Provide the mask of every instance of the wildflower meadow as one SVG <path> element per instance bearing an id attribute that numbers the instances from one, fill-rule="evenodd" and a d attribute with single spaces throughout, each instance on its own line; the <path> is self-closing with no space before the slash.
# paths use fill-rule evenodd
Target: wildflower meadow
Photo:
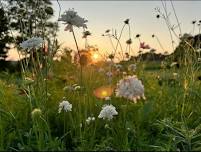
<path id="1" fill-rule="evenodd" d="M 0 130 L 0 151 L 201 151 L 201 32 L 201 20 L 197 19 L 188 20 L 191 32 L 183 30 L 174 1 L 157 1 L 158 5 L 153 8 L 153 20 L 162 26 L 164 30 L 169 35 L 165 39 L 170 40 L 169 45 L 172 51 L 167 51 L 157 32 L 153 31 L 149 38 L 156 43 L 159 49 L 155 48 L 150 42 L 144 40 L 142 33 L 138 33 L 133 26 L 136 22 L 130 18 L 140 14 L 133 14 L 122 20 L 120 14 L 116 15 L 121 26 L 120 30 L 115 29 L 116 24 L 102 31 L 100 37 L 106 40 L 111 49 L 105 50 L 100 49 L 98 45 L 92 43 L 93 30 L 90 29 L 92 22 L 73 7 L 65 8 L 60 0 L 53 1 L 47 0 L 6 0 L 0 0 Z M 60 31 L 69 37 L 62 40 L 73 44 L 68 47 L 64 47 L 62 42 L 57 39 Z M 8 51 L 15 49 L 18 60 L 8 60 Z M 57 17 L 53 8 L 53 2 L 57 10 Z M 103 25 L 108 23 L 102 17 Z M 51 21 L 53 17 L 57 19 Z"/>

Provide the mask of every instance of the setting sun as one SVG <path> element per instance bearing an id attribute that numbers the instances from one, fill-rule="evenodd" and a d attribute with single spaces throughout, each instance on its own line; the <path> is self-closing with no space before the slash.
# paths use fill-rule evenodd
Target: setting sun
<path id="1" fill-rule="evenodd" d="M 101 60 L 100 55 L 98 53 L 94 52 L 93 54 L 92 52 L 91 58 L 93 63 L 95 63 Z"/>

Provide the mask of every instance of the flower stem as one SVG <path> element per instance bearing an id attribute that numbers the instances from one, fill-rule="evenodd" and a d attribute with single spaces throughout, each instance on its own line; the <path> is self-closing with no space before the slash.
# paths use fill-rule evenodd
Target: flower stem
<path id="1" fill-rule="evenodd" d="M 82 86 L 82 79 L 83 71 L 82 73 L 83 69 L 82 71 L 83 68 L 81 64 L 81 60 L 80 62 L 81 56 L 79 50 L 77 41 L 75 35 L 73 28 L 72 26 L 72 31 L 75 42 L 78 54 L 79 58 L 80 68 L 80 82 Z"/>

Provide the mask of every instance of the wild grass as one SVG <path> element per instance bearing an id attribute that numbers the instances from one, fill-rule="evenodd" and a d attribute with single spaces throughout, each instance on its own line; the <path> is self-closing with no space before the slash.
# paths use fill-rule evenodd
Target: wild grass
<path id="1" fill-rule="evenodd" d="M 179 69 L 178 74 L 179 78 L 173 79 L 173 83 L 168 81 L 172 76 L 174 69 L 166 70 L 162 86 L 159 85 L 157 77 L 158 75 L 162 77 L 164 73 L 159 70 L 145 70 L 142 75 L 139 67 L 137 73 L 142 80 L 145 87 L 146 100 L 141 100 L 136 104 L 124 99 L 117 98 L 113 95 L 109 101 L 96 98 L 93 94 L 94 88 L 107 83 L 102 73 L 97 73 L 95 67 L 90 67 L 86 69 L 83 76 L 84 84 L 83 90 L 62 90 L 66 86 L 76 82 L 76 67 L 63 60 L 60 62 L 56 62 L 53 71 L 52 81 L 48 81 L 48 99 L 46 103 L 40 104 L 34 107 L 41 108 L 42 113 L 37 120 L 33 120 L 31 114 L 32 110 L 29 105 L 30 104 L 25 95 L 19 95 L 17 84 L 13 83 L 15 77 L 11 75 L 7 76 L 0 84 L 1 88 L 1 114 L 0 134 L 1 140 L 1 150 L 93 150 L 179 150 L 199 150 L 200 146 L 200 115 L 201 107 L 199 102 L 200 100 L 200 81 L 196 80 L 190 86 L 188 90 L 184 90 L 182 75 L 184 69 Z M 111 103 L 116 107 L 119 114 L 112 121 L 108 121 L 97 118 L 102 105 L 107 103 Z M 64 96 L 72 103 L 72 112 L 64 112 L 58 115 L 58 105 Z M 93 116 L 97 119 L 89 124 L 86 123 L 87 117 Z M 73 77 L 75 80 L 63 80 L 59 77 L 69 78 L 69 76 Z M 144 63 L 146 68 L 151 64 Z M 151 63 L 153 65 L 158 63 Z"/>
<path id="2" fill-rule="evenodd" d="M 175 55 L 169 55 L 163 62 L 168 65 L 162 66 L 161 61 L 153 60 L 143 60 L 142 56 L 136 59 L 132 60 L 131 34 L 129 20 L 125 20 L 120 34 L 105 32 L 104 36 L 108 36 L 114 50 L 106 55 L 102 62 L 98 62 L 94 64 L 88 64 L 88 58 L 82 54 L 74 32 L 76 26 L 81 26 L 68 23 L 67 29 L 71 31 L 77 48 L 76 52 L 79 57 L 79 61 L 73 63 L 71 59 L 71 52 L 66 51 L 59 61 L 54 61 L 53 58 L 58 50 L 59 46 L 55 40 L 56 35 L 46 54 L 40 54 L 43 50 L 41 49 L 31 48 L 29 53 L 23 50 L 25 54 L 34 56 L 34 51 L 36 56 L 31 58 L 31 68 L 28 64 L 21 62 L 22 71 L 18 73 L 0 72 L 0 151 L 62 151 L 66 150 L 83 151 L 99 150 L 104 151 L 108 150 L 127 151 L 201 151 L 201 94 L 201 82 L 198 78 L 201 74 L 200 65 L 197 61 L 197 55 L 194 47 L 188 41 L 184 40 L 182 46 L 185 50 L 178 60 L 180 67 L 170 66 L 174 59 Z M 129 75 L 136 75 L 142 82 L 145 89 L 144 94 L 147 99 L 138 99 L 136 103 L 128 99 L 116 97 L 115 92 L 111 95 L 109 100 L 99 98 L 95 95 L 94 91 L 101 86 L 111 86 L 116 88 L 117 82 Z M 180 38 L 171 26 L 165 2 L 162 1 L 163 11 L 156 9 L 159 17 L 163 18 L 167 25 L 172 42 L 171 44 L 174 50 L 173 37 Z M 115 106 L 118 113 L 112 120 L 98 118 L 104 104 L 111 104 Z M 129 40 L 126 45 L 126 50 L 124 50 L 120 41 L 123 30 L 128 27 L 129 31 Z M 62 109 L 62 113 L 58 113 L 59 105 L 63 100 L 67 100 L 72 106 L 72 111 Z M 118 72 L 114 67 L 119 49 L 120 53 L 119 62 L 122 66 Z M 136 64 L 136 71 L 129 71 L 128 66 L 132 64 Z M 93 117 L 96 119 L 89 122 L 86 121 L 88 117 Z M 141 39 L 139 33 L 136 37 L 141 45 Z M 180 29 L 179 22 L 174 8 L 174 13 Z M 113 75 L 109 77 L 105 73 L 110 71 Z M 163 46 L 156 35 L 157 40 L 163 50 Z M 129 52 L 129 60 L 124 54 Z M 86 49 L 88 49 L 87 38 L 86 39 Z M 83 25 L 83 29 L 85 27 L 85 19 Z M 95 51 L 99 53 L 99 55 L 103 55 L 99 51 Z M 100 72 L 100 67 L 104 70 Z M 171 2 L 173 9 L 174 7 L 172 1 Z M 152 58 L 154 53 L 152 49 Z"/>

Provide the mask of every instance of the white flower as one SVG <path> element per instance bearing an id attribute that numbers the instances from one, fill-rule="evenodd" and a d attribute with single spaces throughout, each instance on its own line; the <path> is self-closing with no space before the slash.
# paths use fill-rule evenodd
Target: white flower
<path id="1" fill-rule="evenodd" d="M 109 124 L 105 124 L 104 128 L 105 126 L 105 129 L 109 129 L 110 128 Z"/>
<path id="2" fill-rule="evenodd" d="M 68 91 L 68 90 L 72 91 L 74 88 L 72 86 L 68 85 L 69 86 L 65 86 L 63 89 L 64 91 Z"/>
<path id="3" fill-rule="evenodd" d="M 172 67 L 177 64 L 179 63 L 176 62 L 172 62 L 170 66 L 171 67 Z"/>
<path id="4" fill-rule="evenodd" d="M 89 124 L 90 124 L 91 121 L 95 121 L 95 117 L 89 117 L 86 119 L 86 123 Z"/>
<path id="5" fill-rule="evenodd" d="M 128 76 L 124 78 L 119 81 L 117 85 L 116 92 L 116 96 L 119 97 L 123 97 L 133 101 L 136 102 L 136 100 L 142 98 L 140 97 L 145 98 L 144 95 L 144 87 L 141 81 L 136 78 L 138 77 L 134 76 Z"/>
<path id="6" fill-rule="evenodd" d="M 55 57 L 57 56 L 53 57 L 54 62 L 55 61 L 59 61 L 60 63 L 61 59 L 61 55 L 60 57 Z"/>
<path id="7" fill-rule="evenodd" d="M 116 64 L 113 66 L 117 69 L 122 69 L 122 65 L 118 64 Z"/>
<path id="8" fill-rule="evenodd" d="M 128 126 L 127 130 L 130 131 L 131 130 Z"/>
<path id="9" fill-rule="evenodd" d="M 59 103 L 59 108 L 58 113 L 61 113 L 62 109 L 66 112 L 71 111 L 72 111 L 72 104 L 69 103 L 69 102 L 65 100 Z"/>
<path id="10" fill-rule="evenodd" d="M 42 114 L 42 113 L 41 109 L 37 108 L 35 108 L 31 113 L 32 118 L 34 119 L 38 119 Z"/>
<path id="11" fill-rule="evenodd" d="M 108 77 L 112 77 L 113 73 L 109 71 L 107 72 L 106 73 L 107 78 Z"/>
<path id="12" fill-rule="evenodd" d="M 105 70 L 103 68 L 99 68 L 98 71 L 99 73 L 103 73 Z"/>
<path id="13" fill-rule="evenodd" d="M 135 72 L 136 70 L 136 64 L 131 64 L 128 66 L 128 70 L 131 71 Z"/>
<path id="14" fill-rule="evenodd" d="M 20 42 L 20 47 L 22 47 L 24 49 L 30 49 L 40 47 L 41 45 L 44 41 L 42 38 L 38 37 L 33 37 L 29 39 L 25 41 L 24 40 L 21 44 Z"/>
<path id="15" fill-rule="evenodd" d="M 59 18 L 59 21 L 63 21 L 65 25 L 66 23 L 67 25 L 65 30 L 73 31 L 72 30 L 72 26 L 77 26 L 75 27 L 81 28 L 79 27 L 87 28 L 86 24 L 84 24 L 88 21 L 86 20 L 83 18 L 82 18 L 78 15 L 76 14 L 78 13 L 73 10 L 75 9 L 68 9 L 70 10 L 63 12 L 65 13 L 61 15 L 61 18 Z"/>
<path id="16" fill-rule="evenodd" d="M 201 49 L 200 48 L 195 51 L 197 52 L 201 52 Z"/>
<path id="17" fill-rule="evenodd" d="M 105 97 L 105 99 L 106 101 L 111 100 L 111 97 L 107 96 L 109 97 Z"/>
<path id="18" fill-rule="evenodd" d="M 173 75 L 175 78 L 178 74 L 179 73 L 173 73 Z"/>
<path id="19" fill-rule="evenodd" d="M 123 71 L 123 75 L 127 75 L 127 72 Z"/>
<path id="20" fill-rule="evenodd" d="M 99 118 L 108 119 L 109 120 L 113 119 L 113 116 L 118 114 L 118 112 L 117 112 L 115 107 L 112 105 L 104 105 L 102 108 L 102 109 L 98 117 Z"/>
<path id="21" fill-rule="evenodd" d="M 74 90 L 80 90 L 82 88 L 80 86 L 76 86 L 75 85 Z"/>

